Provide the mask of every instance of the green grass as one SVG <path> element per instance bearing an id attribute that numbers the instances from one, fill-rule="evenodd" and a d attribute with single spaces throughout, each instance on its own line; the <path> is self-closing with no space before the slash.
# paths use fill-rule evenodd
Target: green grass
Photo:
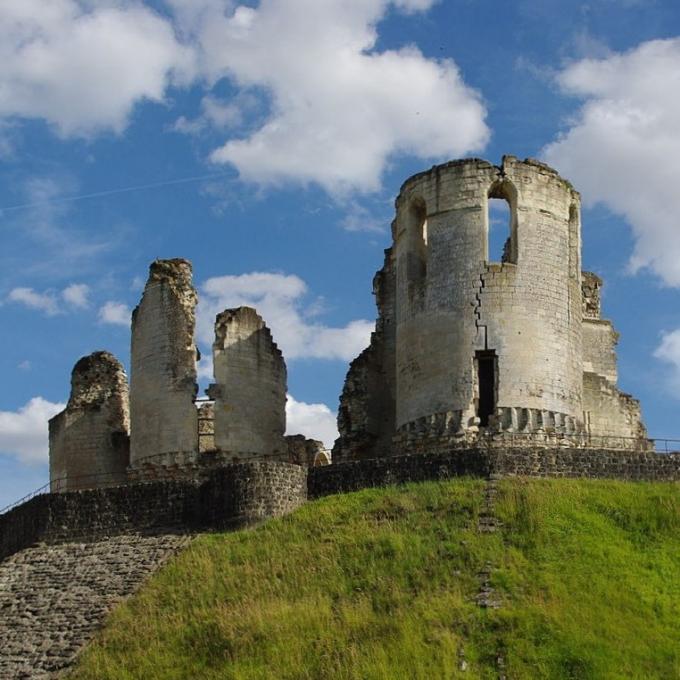
<path id="1" fill-rule="evenodd" d="M 479 534 L 475 528 L 483 499 L 484 483 L 476 479 L 362 491 L 312 502 L 286 518 L 271 521 L 254 530 L 202 536 L 150 580 L 141 592 L 114 610 L 104 631 L 87 650 L 69 678 L 125 678 L 328 679 L 495 678 L 497 653 L 504 655 L 508 678 L 680 678 L 680 489 L 679 485 L 561 480 L 501 481 L 495 510 L 504 524 L 496 534 Z M 480 571 L 488 560 L 494 563 L 493 582 L 505 605 L 491 612 L 475 606 Z M 459 670 L 462 657 L 468 668 Z"/>

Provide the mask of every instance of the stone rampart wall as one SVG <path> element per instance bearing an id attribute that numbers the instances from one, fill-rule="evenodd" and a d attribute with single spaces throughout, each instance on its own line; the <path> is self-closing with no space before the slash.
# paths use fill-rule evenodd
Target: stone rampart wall
<path id="1" fill-rule="evenodd" d="M 35 543 L 55 543 L 74 540 L 91 541 L 114 535 L 193 530 L 236 528 L 291 511 L 306 500 L 306 471 L 301 467 L 285 463 L 254 462 L 226 466 L 211 473 L 203 483 L 188 481 L 163 481 L 125 486 L 40 495 L 0 516 L 0 560 Z"/>
<path id="2" fill-rule="evenodd" d="M 210 473 L 203 482 L 181 481 L 162 481 L 118 487 L 40 495 L 0 516 L 0 559 L 38 543 L 58 543 L 68 541 L 90 541 L 121 534 L 143 534 L 237 528 L 292 511 L 310 498 L 384 485 L 446 479 L 462 476 L 518 475 L 553 477 L 613 478 L 635 481 L 680 481 L 680 453 L 662 454 L 599 449 L 538 448 L 456 448 L 448 451 L 350 462 L 306 469 L 293 463 L 257 462 L 227 465 Z"/>
<path id="3" fill-rule="evenodd" d="M 519 448 L 489 449 L 470 448 L 454 450 L 442 453 L 398 456 L 384 459 L 357 461 L 311 469 L 308 476 L 308 495 L 310 499 L 331 494 L 348 492 L 369 487 L 430 480 L 443 480 L 458 476 L 521 476 L 622 479 L 632 481 L 680 481 L 680 453 L 669 454 L 641 453 L 595 449 L 523 449 Z"/>

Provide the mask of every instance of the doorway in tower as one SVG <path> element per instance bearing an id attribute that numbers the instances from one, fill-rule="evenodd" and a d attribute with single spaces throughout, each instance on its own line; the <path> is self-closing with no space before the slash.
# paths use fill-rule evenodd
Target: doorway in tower
<path id="1" fill-rule="evenodd" d="M 480 426 L 484 427 L 488 427 L 490 417 L 495 413 L 496 407 L 497 357 L 494 350 L 482 350 L 475 353 L 475 360 L 477 372 L 478 390 L 478 395 L 477 416 L 480 421 Z"/>

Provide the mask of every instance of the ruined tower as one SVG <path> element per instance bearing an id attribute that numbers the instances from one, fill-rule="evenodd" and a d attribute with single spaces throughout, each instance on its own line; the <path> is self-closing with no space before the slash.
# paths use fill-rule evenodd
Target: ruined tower
<path id="1" fill-rule="evenodd" d="M 50 475 L 51 491 L 64 491 L 123 483 L 126 478 L 126 470 L 129 460 L 129 419 L 127 378 L 120 362 L 110 353 L 101 351 L 82 358 L 74 365 L 71 380 L 71 392 L 66 408 L 49 421 Z"/>
<path id="2" fill-rule="evenodd" d="M 393 246 L 386 251 L 385 265 L 373 281 L 379 315 L 369 348 L 352 363 L 341 400 L 338 422 L 340 433 L 334 452 L 334 462 L 413 451 L 418 440 L 469 443 L 483 433 L 515 432 L 528 434 L 548 431 L 578 436 L 600 420 L 584 413 L 584 333 L 581 276 L 580 195 L 558 173 L 542 163 L 505 156 L 500 167 L 479 159 L 453 161 L 407 179 L 396 201 L 396 217 L 392 226 Z M 498 261 L 489 260 L 489 199 L 505 199 L 510 214 L 506 246 Z"/>
<path id="3" fill-rule="evenodd" d="M 284 440 L 287 373 L 283 356 L 273 340 L 270 330 L 254 309 L 248 306 L 225 310 L 217 316 L 215 326 L 215 341 L 213 345 L 213 359 L 215 382 L 208 390 L 214 400 L 214 441 L 217 449 L 231 455 L 234 460 L 269 459 L 287 459 L 287 446 Z"/>
<path id="4" fill-rule="evenodd" d="M 183 259 L 155 260 L 151 265 L 148 278 L 141 301 L 132 314 L 131 369 L 130 402 L 131 418 L 130 462 L 133 467 L 143 459 L 164 454 L 173 454 L 190 458 L 197 452 L 198 427 L 197 410 L 194 401 L 197 392 L 196 375 L 197 350 L 194 339 L 197 294 L 192 284 L 192 270 L 190 262 Z"/>

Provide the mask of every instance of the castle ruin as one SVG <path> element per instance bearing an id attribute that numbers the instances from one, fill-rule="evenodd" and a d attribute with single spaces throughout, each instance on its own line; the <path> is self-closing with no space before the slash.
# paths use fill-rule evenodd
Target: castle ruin
<path id="1" fill-rule="evenodd" d="M 225 464 L 267 460 L 294 463 L 304 467 L 328 464 L 330 458 L 322 443 L 299 435 L 285 436 L 286 365 L 268 327 L 254 309 L 246 307 L 225 310 L 216 317 L 213 356 L 215 380 L 207 390 L 211 400 L 198 400 L 197 369 L 198 352 L 195 342 L 195 312 L 198 296 L 192 282 L 192 265 L 184 259 L 154 260 L 140 303 L 132 313 L 131 336 L 131 373 L 129 399 L 127 377 L 121 364 L 109 352 L 96 352 L 79 360 L 73 369 L 72 390 L 66 409 L 51 419 L 49 425 L 51 491 L 64 491 L 163 478 L 195 476 Z"/>
<path id="2" fill-rule="evenodd" d="M 369 347 L 352 362 L 341 398 L 338 420 L 340 435 L 333 452 L 334 462 L 420 452 L 455 446 L 467 446 L 481 438 L 498 443 L 539 444 L 544 437 L 559 437 L 566 446 L 594 445 L 609 448 L 643 448 L 648 444 L 637 401 L 617 389 L 615 345 L 618 337 L 610 322 L 600 318 L 599 277 L 581 271 L 580 195 L 552 169 L 540 162 L 505 156 L 500 167 L 478 159 L 452 161 L 407 179 L 396 201 L 396 217 L 392 225 L 393 245 L 385 251 L 385 263 L 373 281 L 379 317 Z M 507 201 L 510 215 L 509 234 L 500 262 L 489 261 L 489 200 L 495 198 Z"/>
<path id="3" fill-rule="evenodd" d="M 351 363 L 340 401 L 333 463 L 444 451 L 481 445 L 649 450 L 649 444 L 637 401 L 617 388 L 616 331 L 600 314 L 601 278 L 581 270 L 580 196 L 567 181 L 543 163 L 506 156 L 499 167 L 479 158 L 449 162 L 407 179 L 397 199 L 391 244 L 373 284 L 379 314 L 369 347 Z M 198 299 L 189 261 L 176 259 L 153 262 L 143 296 L 132 317 L 131 372 L 128 419 L 127 383 L 121 366 L 110 354 L 98 352 L 76 363 L 68 407 L 50 422 L 50 472 L 54 490 L 81 488 L 90 474 L 119 483 L 175 474 L 181 476 L 228 463 L 262 461 L 290 462 L 307 467 L 330 462 L 321 444 L 301 436 L 285 436 L 286 363 L 263 319 L 251 308 L 228 309 L 217 315 L 213 348 L 214 383 L 207 390 L 210 401 L 197 400 L 195 310 Z M 489 199 L 506 200 L 510 214 L 508 240 L 498 263 L 489 259 Z"/>

